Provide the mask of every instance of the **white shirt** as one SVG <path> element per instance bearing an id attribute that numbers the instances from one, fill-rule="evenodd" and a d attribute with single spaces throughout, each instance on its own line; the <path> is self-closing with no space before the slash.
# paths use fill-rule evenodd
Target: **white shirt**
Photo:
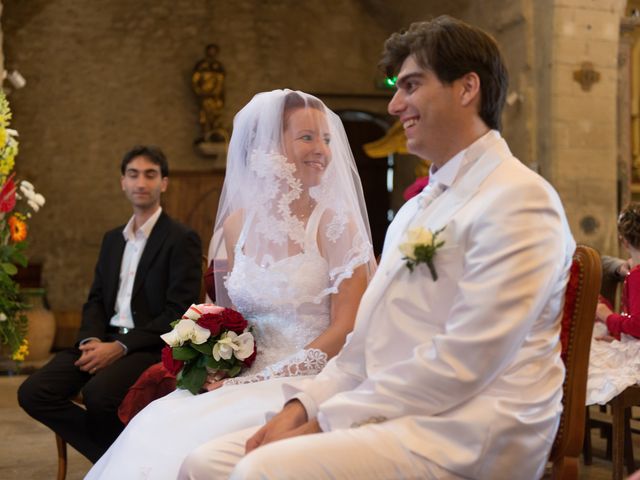
<path id="1" fill-rule="evenodd" d="M 138 265 L 150 234 L 162 212 L 161 206 L 147 221 L 134 232 L 133 228 L 135 217 L 133 215 L 123 230 L 123 234 L 126 244 L 121 263 L 119 285 L 118 291 L 115 304 L 115 313 L 110 322 L 111 326 L 119 327 L 134 328 L 134 323 L 131 311 L 131 297 Z"/>

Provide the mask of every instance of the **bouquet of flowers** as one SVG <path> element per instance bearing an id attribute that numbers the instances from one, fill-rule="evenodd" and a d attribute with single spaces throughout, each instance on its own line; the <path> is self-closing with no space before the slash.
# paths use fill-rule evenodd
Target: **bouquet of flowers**
<path id="1" fill-rule="evenodd" d="M 45 203 L 44 197 L 35 191 L 34 186 L 26 180 L 16 181 L 14 169 L 16 156 L 18 152 L 17 132 L 9 128 L 11 113 L 7 99 L 0 88 L 0 345 L 8 345 L 13 361 L 22 362 L 28 354 L 28 342 L 26 338 L 27 320 L 22 311 L 29 306 L 20 301 L 19 287 L 13 277 L 18 271 L 17 266 L 27 266 L 27 259 L 24 252 L 27 245 L 26 240 L 28 233 L 27 222 L 31 217 L 31 212 L 37 212 Z"/>
<path id="2" fill-rule="evenodd" d="M 234 310 L 210 304 L 191 305 L 181 320 L 172 321 L 173 330 L 160 336 L 168 345 L 162 350 L 162 362 L 166 369 L 177 377 L 177 387 L 187 389 L 194 394 L 200 393 L 210 371 L 222 372 L 226 377 L 236 377 L 243 368 L 251 366 L 256 357 L 256 349 L 254 339 L 247 322 L 241 314 Z"/>

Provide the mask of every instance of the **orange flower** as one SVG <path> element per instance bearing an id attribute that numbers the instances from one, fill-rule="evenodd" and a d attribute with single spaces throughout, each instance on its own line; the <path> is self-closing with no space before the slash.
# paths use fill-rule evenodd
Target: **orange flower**
<path id="1" fill-rule="evenodd" d="M 12 242 L 21 242 L 27 238 L 27 224 L 15 216 L 11 216 L 8 222 L 10 230 L 11 238 Z"/>

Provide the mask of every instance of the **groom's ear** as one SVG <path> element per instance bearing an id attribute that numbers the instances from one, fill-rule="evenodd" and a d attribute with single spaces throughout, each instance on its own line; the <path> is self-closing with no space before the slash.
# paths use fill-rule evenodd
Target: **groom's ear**
<path id="1" fill-rule="evenodd" d="M 476 103 L 479 108 L 481 94 L 480 89 L 480 79 L 476 72 L 468 72 L 456 81 L 460 83 L 460 92 L 459 90 L 461 106 L 467 107 Z"/>

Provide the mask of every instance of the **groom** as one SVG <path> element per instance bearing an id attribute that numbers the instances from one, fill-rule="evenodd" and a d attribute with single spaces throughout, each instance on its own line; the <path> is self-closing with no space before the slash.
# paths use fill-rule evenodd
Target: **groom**
<path id="1" fill-rule="evenodd" d="M 429 186 L 401 209 L 388 231 L 380 267 L 361 301 L 354 330 L 341 351 L 316 378 L 297 388 L 285 387 L 286 406 L 262 428 L 240 432 L 204 445 L 185 459 L 180 478 L 300 478 L 329 478 L 530 479 L 541 478 L 559 421 L 564 372 L 559 346 L 559 320 L 574 244 L 559 197 L 548 183 L 517 160 L 499 134 L 500 118 L 507 90 L 507 72 L 495 41 L 481 30 L 445 15 L 428 22 L 413 24 L 406 33 L 392 35 L 386 42 L 381 64 L 389 74 L 398 74 L 397 91 L 387 108 L 403 123 L 409 151 L 433 162 Z M 407 258 L 414 250 L 409 241 L 418 228 L 439 233 L 427 261 L 409 267 Z"/>

